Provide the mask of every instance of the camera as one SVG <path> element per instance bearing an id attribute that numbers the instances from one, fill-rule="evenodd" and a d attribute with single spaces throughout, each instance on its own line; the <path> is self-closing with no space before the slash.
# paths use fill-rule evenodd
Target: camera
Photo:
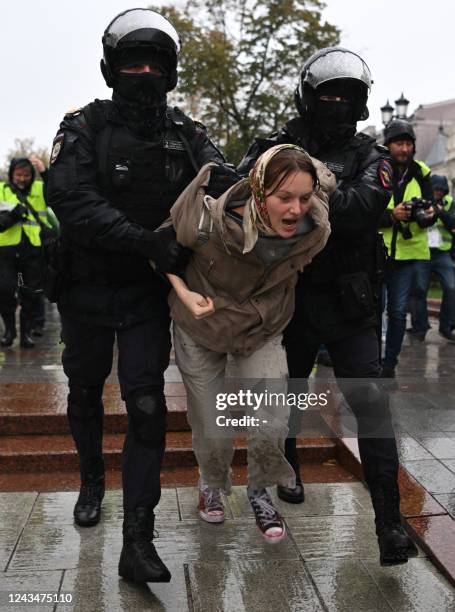
<path id="1" fill-rule="evenodd" d="M 422 228 L 427 227 L 429 223 L 428 222 L 429 220 L 426 211 L 432 206 L 432 202 L 423 198 L 413 197 L 412 199 L 404 203 L 405 208 L 411 213 L 409 221 L 414 221 Z"/>

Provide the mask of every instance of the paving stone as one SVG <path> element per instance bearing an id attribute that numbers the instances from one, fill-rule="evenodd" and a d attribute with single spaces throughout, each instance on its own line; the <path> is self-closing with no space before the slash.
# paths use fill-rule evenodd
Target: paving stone
<path id="1" fill-rule="evenodd" d="M 442 436 L 440 432 L 432 432 L 424 435 L 416 435 L 417 441 L 437 459 L 455 459 L 455 440 L 448 437 Z"/>
<path id="2" fill-rule="evenodd" d="M 8 493 L 0 493 L 0 529 L 7 527 L 23 525 L 29 516 L 38 495 L 36 492 L 12 492 Z"/>
<path id="3" fill-rule="evenodd" d="M 410 461 L 404 463 L 405 468 L 409 471 L 411 475 L 415 477 L 418 482 L 431 493 L 448 493 L 455 492 L 455 473 L 451 471 L 436 459 L 432 460 Z"/>
<path id="4" fill-rule="evenodd" d="M 455 493 L 450 494 L 439 494 L 434 496 L 439 503 L 446 509 L 453 519 L 455 519 Z"/>
<path id="5" fill-rule="evenodd" d="M 115 567 L 106 569 L 102 565 L 88 569 L 80 567 L 75 570 L 66 571 L 62 585 L 62 591 L 74 594 L 72 605 L 59 604 L 56 609 L 59 612 L 74 610 L 79 612 L 97 612 L 122 610 L 127 611 L 137 611 L 141 610 L 183 612 L 189 610 L 187 599 L 187 592 L 183 564 L 174 563 L 167 565 L 173 576 L 170 583 L 150 583 L 143 585 L 132 584 L 119 577 Z"/>
<path id="6" fill-rule="evenodd" d="M 425 543 L 425 545 L 431 552 L 433 558 L 435 559 L 439 566 L 444 568 L 448 575 L 455 577 L 455 522 L 450 515 L 435 516 L 419 517 L 409 519 L 408 523 L 411 527 Z"/>
<path id="7" fill-rule="evenodd" d="M 62 571 L 48 571 L 40 572 L 15 574 L 9 572 L 0 574 L 0 611 L 11 611 L 30 612 L 30 610 L 39 610 L 39 612 L 50 612 L 54 610 L 55 603 L 39 603 L 35 602 L 27 603 L 11 603 L 9 600 L 9 594 L 29 594 L 37 595 L 46 593 L 58 595 L 59 588 L 62 577 Z"/>
<path id="8" fill-rule="evenodd" d="M 199 500 L 198 487 L 179 487 L 177 490 L 178 504 L 180 512 L 180 516 L 182 520 L 193 520 L 191 521 L 199 520 L 199 515 L 197 507 Z M 228 500 L 223 494 L 223 498 L 225 507 L 225 515 L 226 519 L 230 519 L 233 517 Z"/>
<path id="9" fill-rule="evenodd" d="M 260 610 L 272 610 L 276 612 L 318 612 L 324 610 L 309 579 L 304 567 L 300 561 L 258 561 L 232 560 L 217 564 L 203 563 L 192 563 L 188 566 L 193 607 L 195 612 L 256 612 Z"/>
<path id="10" fill-rule="evenodd" d="M 401 436 L 397 436 L 397 443 L 399 455 L 401 461 L 419 460 L 428 459 L 432 459 L 435 457 L 413 437 L 409 435 L 403 435 Z"/>
<path id="11" fill-rule="evenodd" d="M 443 465 L 449 468 L 449 470 L 450 470 L 455 473 L 455 459 L 443 459 L 442 461 Z"/>
<path id="12" fill-rule="evenodd" d="M 391 567 L 382 567 L 376 563 L 366 561 L 362 562 L 370 575 L 374 580 L 382 595 L 394 610 L 401 612 L 413 611 L 418 612 L 425 612 L 433 610 L 439 612 L 453 612 L 455 608 L 455 588 L 436 569 L 428 559 L 415 558 L 409 560 L 407 564 Z"/>
<path id="13" fill-rule="evenodd" d="M 390 608 L 374 582 L 359 560 L 346 559 L 340 560 L 308 561 L 306 565 L 324 602 L 326 609 L 330 612 L 390 612 Z"/>
<path id="14" fill-rule="evenodd" d="M 372 516 L 360 515 L 356 516 L 308 517 L 296 517 L 285 519 L 290 529 L 292 537 L 305 560 L 346 558 L 365 559 L 363 558 L 378 559 L 379 554 L 374 526 L 374 520 Z"/>
<path id="15" fill-rule="evenodd" d="M 269 491 L 276 506 L 283 517 L 306 516 L 323 516 L 361 514 L 372 514 L 373 510 L 368 492 L 362 483 L 341 483 L 339 484 L 305 484 L 305 500 L 303 504 L 290 504 L 282 501 L 277 497 L 276 488 L 270 488 Z M 228 500 L 234 517 L 245 517 L 253 516 L 251 506 L 248 499 L 245 487 L 233 487 L 232 493 Z"/>

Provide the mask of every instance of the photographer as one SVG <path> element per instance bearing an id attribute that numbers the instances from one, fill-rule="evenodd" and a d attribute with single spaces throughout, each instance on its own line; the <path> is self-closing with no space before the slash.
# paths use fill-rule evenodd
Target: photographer
<path id="1" fill-rule="evenodd" d="M 430 265 L 422 270 L 420 284 L 428 290 L 432 274 L 436 275 L 440 281 L 443 293 L 439 317 L 439 333 L 451 343 L 455 343 L 455 335 L 451 328 L 455 322 L 455 277 L 453 263 L 450 252 L 453 241 L 453 233 L 455 229 L 455 204 L 453 198 L 449 195 L 449 185 L 446 177 L 441 175 L 431 175 L 431 181 L 433 188 L 434 207 L 437 213 L 437 221 L 428 231 L 428 235 L 430 251 Z M 428 320 L 428 316 L 426 300 L 426 295 L 416 298 L 413 293 L 411 305 L 412 321 L 413 325 L 412 330 L 414 337 L 423 341 L 427 331 L 430 327 Z"/>
<path id="2" fill-rule="evenodd" d="M 388 321 L 385 354 L 382 370 L 382 377 L 393 379 L 405 332 L 407 305 L 412 290 L 416 296 L 426 298 L 426 291 L 422 280 L 426 270 L 430 265 L 430 253 L 427 228 L 435 223 L 437 218 L 432 202 L 433 191 L 430 179 L 430 170 L 423 162 L 414 160 L 415 146 L 415 134 L 411 124 L 403 120 L 394 120 L 386 128 L 384 134 L 384 144 L 388 147 L 394 163 L 393 195 L 381 221 L 381 226 L 390 258 L 390 267 L 387 278 L 387 303 Z"/>

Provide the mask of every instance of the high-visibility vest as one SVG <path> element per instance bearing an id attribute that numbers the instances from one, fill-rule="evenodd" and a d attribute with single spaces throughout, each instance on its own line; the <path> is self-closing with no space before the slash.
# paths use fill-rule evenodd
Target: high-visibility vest
<path id="1" fill-rule="evenodd" d="M 17 245 L 21 242 L 22 236 L 22 232 L 24 232 L 32 246 L 41 246 L 41 241 L 40 236 L 41 230 L 40 226 L 32 213 L 28 211 L 26 216 L 5 231 L 0 233 L 0 247 L 13 246 Z M 37 213 L 42 223 L 50 227 L 47 217 L 47 208 L 43 193 L 43 189 L 44 185 L 42 181 L 34 181 L 31 186 L 30 192 L 27 196 L 27 200 L 32 207 Z M 17 196 L 11 188 L 8 183 L 0 182 L 0 211 L 11 210 L 18 204 L 21 203 Z"/>
<path id="2" fill-rule="evenodd" d="M 395 260 L 430 260 L 430 251 L 428 243 L 428 239 L 427 228 L 420 228 L 416 222 L 412 221 L 410 222 L 401 222 L 403 227 L 408 226 L 413 237 L 405 239 L 400 231 L 394 226 L 381 229 L 389 255 L 393 255 Z M 422 196 L 421 188 L 418 182 L 414 176 L 407 184 L 403 197 L 403 202 L 407 202 L 413 198 Z M 422 171 L 422 176 L 427 176 L 430 172 L 430 168 L 420 161 L 416 160 Z M 392 211 L 395 205 L 394 197 L 392 196 L 388 205 L 387 209 Z M 392 252 L 392 241 L 395 241 L 395 250 L 394 254 Z M 393 237 L 396 233 L 396 238 Z"/>
<path id="3" fill-rule="evenodd" d="M 446 229 L 442 220 L 438 218 L 436 225 L 440 233 L 442 240 L 442 244 L 438 246 L 438 250 L 444 251 L 448 251 L 452 248 L 453 233 Z M 443 199 L 443 206 L 445 211 L 448 211 L 452 205 L 453 199 L 451 196 L 447 195 Z"/>

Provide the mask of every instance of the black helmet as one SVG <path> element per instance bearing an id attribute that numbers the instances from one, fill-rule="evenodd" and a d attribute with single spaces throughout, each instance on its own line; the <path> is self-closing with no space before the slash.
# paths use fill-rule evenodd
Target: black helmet
<path id="1" fill-rule="evenodd" d="M 398 140 L 411 140 L 414 144 L 416 139 L 414 130 L 412 126 L 407 120 L 397 119 L 392 121 L 385 127 L 384 132 L 384 145 L 388 145 L 390 142 Z"/>
<path id="2" fill-rule="evenodd" d="M 448 181 L 446 176 L 442 175 L 432 174 L 430 177 L 433 189 L 437 189 L 442 191 L 447 195 L 449 192 L 449 186 Z"/>
<path id="3" fill-rule="evenodd" d="M 331 84 L 349 91 L 355 102 L 354 116 L 355 121 L 367 119 L 369 114 L 366 105 L 372 82 L 370 70 L 364 60 L 357 54 L 342 47 L 335 46 L 325 48 L 312 55 L 304 64 L 299 79 L 299 83 L 295 92 L 295 102 L 298 112 L 303 116 L 311 113 L 314 109 L 316 98 L 316 91 L 322 87 L 329 90 Z"/>
<path id="4" fill-rule="evenodd" d="M 107 27 L 102 38 L 104 57 L 101 61 L 101 70 L 107 85 L 111 88 L 115 82 L 115 70 L 124 55 L 132 52 L 137 55 L 138 50 L 145 53 L 154 52 L 166 66 L 169 77 L 168 92 L 176 87 L 177 79 L 177 70 L 178 56 L 181 46 L 178 34 L 171 22 L 157 12 L 149 9 L 138 8 L 125 11 L 116 16 Z"/>

